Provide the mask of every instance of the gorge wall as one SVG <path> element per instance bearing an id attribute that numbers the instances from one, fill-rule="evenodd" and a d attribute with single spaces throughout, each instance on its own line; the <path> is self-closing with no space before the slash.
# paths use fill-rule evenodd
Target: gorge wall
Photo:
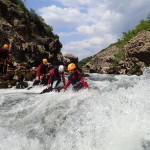
<path id="1" fill-rule="evenodd" d="M 7 75 L 5 76 L 0 76 L 0 88 L 5 88 L 14 86 L 23 77 L 27 80 L 31 80 L 35 77 L 36 67 L 40 64 L 41 64 L 43 58 L 47 58 L 49 63 L 50 68 L 55 65 L 62 64 L 63 64 L 63 57 L 61 53 L 62 44 L 61 43 L 58 36 L 53 33 L 52 27 L 47 25 L 42 18 L 35 13 L 34 10 L 28 11 L 30 10 L 26 9 L 22 1 L 20 0 L 0 0 L 0 31 L 1 37 L 0 42 L 0 46 L 1 48 L 4 44 L 8 44 L 10 47 L 10 61 L 13 65 L 12 69 L 8 64 L 8 68 Z"/>
<path id="2" fill-rule="evenodd" d="M 111 74 L 124 74 L 133 75 L 131 74 L 141 75 L 143 72 L 145 67 L 150 65 L 150 32 L 148 31 L 143 31 L 145 30 L 141 31 L 134 37 L 130 40 L 128 42 L 122 49 L 119 48 L 116 43 L 111 45 L 107 48 L 105 50 L 101 51 L 94 56 L 92 58 L 85 66 L 89 72 L 93 72 Z"/>

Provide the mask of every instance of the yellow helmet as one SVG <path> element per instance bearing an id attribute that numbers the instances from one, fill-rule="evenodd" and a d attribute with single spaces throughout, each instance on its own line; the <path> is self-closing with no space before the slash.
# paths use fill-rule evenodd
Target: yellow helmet
<path id="1" fill-rule="evenodd" d="M 76 65 L 74 63 L 70 63 L 68 66 L 68 71 L 72 70 L 76 68 Z"/>
<path id="2" fill-rule="evenodd" d="M 10 48 L 9 47 L 9 45 L 8 44 L 4 44 L 3 48 L 6 49 Z"/>
<path id="3" fill-rule="evenodd" d="M 48 63 L 48 60 L 44 58 L 43 61 L 43 62 Z"/>

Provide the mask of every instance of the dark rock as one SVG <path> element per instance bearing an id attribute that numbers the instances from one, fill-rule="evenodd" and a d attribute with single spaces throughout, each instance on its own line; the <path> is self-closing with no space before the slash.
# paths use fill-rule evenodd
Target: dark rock
<path id="1" fill-rule="evenodd" d="M 28 87 L 28 83 L 23 81 L 20 81 L 20 82 L 16 84 L 16 88 L 19 89 L 23 89 Z"/>
<path id="2" fill-rule="evenodd" d="M 31 16 L 28 11 L 25 11 L 20 7 L 11 1 L 7 0 L 0 0 L 0 7 L 1 5 L 0 14 L 0 32 L 1 36 L 0 45 L 1 46 L 6 43 L 10 45 L 10 61 L 8 66 L 8 70 L 6 76 L 0 76 L 0 88 L 6 88 L 14 86 L 18 81 L 18 86 L 23 84 L 24 88 L 25 87 L 27 86 L 26 82 L 20 81 L 20 80 L 22 76 L 24 77 L 24 81 L 29 81 L 34 79 L 35 77 L 37 67 L 42 63 L 42 58 L 47 58 L 49 63 L 51 64 L 51 67 L 55 65 L 62 64 L 63 64 L 63 57 L 61 53 L 60 53 L 62 46 L 62 45 L 59 40 L 59 38 L 56 38 L 55 34 L 52 33 L 51 35 L 47 32 L 45 28 L 44 23 L 37 23 Z M 31 68 L 35 67 L 35 69 Z"/>

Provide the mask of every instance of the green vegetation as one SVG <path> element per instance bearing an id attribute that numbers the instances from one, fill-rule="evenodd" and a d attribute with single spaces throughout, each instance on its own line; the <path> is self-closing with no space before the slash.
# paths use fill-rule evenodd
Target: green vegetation
<path id="1" fill-rule="evenodd" d="M 133 30 L 129 30 L 127 33 L 123 32 L 123 37 L 121 41 L 120 38 L 116 44 L 119 48 L 123 48 L 127 43 L 127 42 L 137 35 L 138 33 L 139 32 L 143 30 L 150 31 L 150 14 L 149 17 L 146 18 L 149 20 L 141 20 L 139 25 L 136 26 Z"/>
<path id="2" fill-rule="evenodd" d="M 116 57 L 113 62 L 113 66 L 117 66 L 118 65 L 120 61 L 125 59 L 125 56 L 124 47 L 127 43 L 129 41 L 138 34 L 138 32 L 142 31 L 143 30 L 150 31 L 150 13 L 147 18 L 149 20 L 141 20 L 139 24 L 132 30 L 128 31 L 127 33 L 123 32 L 123 37 L 120 41 L 120 38 L 116 44 L 120 50 L 115 54 Z M 133 71 L 134 73 L 139 71 L 139 66 L 135 66 L 133 69 Z"/>
<path id="3" fill-rule="evenodd" d="M 134 74 L 141 71 L 141 66 L 139 65 L 135 65 L 132 69 L 132 74 Z"/>
<path id="4" fill-rule="evenodd" d="M 123 61 L 125 58 L 125 51 L 123 49 L 118 51 L 115 53 L 115 58 L 112 63 L 114 67 L 115 66 L 118 66 L 120 61 Z"/>
<path id="5" fill-rule="evenodd" d="M 29 14 L 29 11 L 25 6 L 22 0 L 9 0 L 12 2 L 16 4 L 19 10 L 23 11 L 28 14 Z"/>
<path id="6" fill-rule="evenodd" d="M 35 33 L 41 30 L 45 31 L 47 34 L 48 35 L 51 37 L 54 37 L 55 39 L 55 36 L 52 31 L 53 31 L 53 30 L 52 26 L 47 25 L 44 21 L 44 19 L 40 16 L 38 16 L 38 15 L 35 11 L 34 9 L 30 9 L 30 14 L 31 22 L 30 23 L 32 28 Z"/>
<path id="7" fill-rule="evenodd" d="M 115 52 L 114 57 L 115 55 L 115 57 L 112 63 L 113 66 L 118 66 L 120 61 L 124 61 L 125 59 L 125 53 L 124 46 L 134 37 L 138 34 L 138 32 L 145 30 L 146 31 L 150 31 L 150 12 L 147 17 L 147 20 L 141 20 L 139 24 L 133 29 L 128 31 L 127 33 L 125 32 L 123 32 L 123 36 L 122 39 L 117 39 L 119 40 L 115 43 L 110 45 L 106 48 L 100 51 L 99 54 L 103 52 L 109 48 L 110 47 L 114 45 L 116 45 L 119 49 L 119 51 Z M 83 69 L 84 69 L 85 64 L 89 62 L 90 64 L 91 58 L 95 57 L 94 55 L 93 57 L 89 57 L 84 59 L 79 62 L 80 67 Z M 132 73 L 134 74 L 141 71 L 140 68 L 142 68 L 138 65 L 135 65 L 132 69 Z"/>
<path id="8" fill-rule="evenodd" d="M 79 67 L 82 68 L 86 63 L 90 62 L 93 57 L 91 56 L 92 57 L 88 57 L 80 61 L 79 62 Z"/>
<path id="9" fill-rule="evenodd" d="M 28 15 L 30 19 L 30 26 L 32 31 L 33 31 L 32 35 L 35 35 L 42 32 L 42 33 L 46 33 L 49 36 L 55 38 L 59 38 L 58 35 L 54 35 L 52 26 L 47 25 L 42 17 L 37 14 L 34 9 L 30 9 L 30 11 L 26 8 L 22 0 L 9 0 L 12 2 L 16 4 L 17 8 L 21 11 L 22 11 Z"/>

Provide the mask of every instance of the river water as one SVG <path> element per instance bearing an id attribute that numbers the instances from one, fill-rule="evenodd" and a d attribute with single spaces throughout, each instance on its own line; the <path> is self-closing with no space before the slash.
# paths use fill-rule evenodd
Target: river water
<path id="1" fill-rule="evenodd" d="M 147 69 L 142 76 L 112 75 L 91 74 L 87 79 L 90 89 L 81 91 L 76 93 L 72 93 L 71 86 L 66 92 L 62 93 L 53 92 L 42 94 L 38 94 L 46 87 L 36 87 L 29 90 L 25 89 L 19 90 L 14 88 L 10 89 L 0 89 L 0 150 L 150 150 L 150 69 Z"/>

